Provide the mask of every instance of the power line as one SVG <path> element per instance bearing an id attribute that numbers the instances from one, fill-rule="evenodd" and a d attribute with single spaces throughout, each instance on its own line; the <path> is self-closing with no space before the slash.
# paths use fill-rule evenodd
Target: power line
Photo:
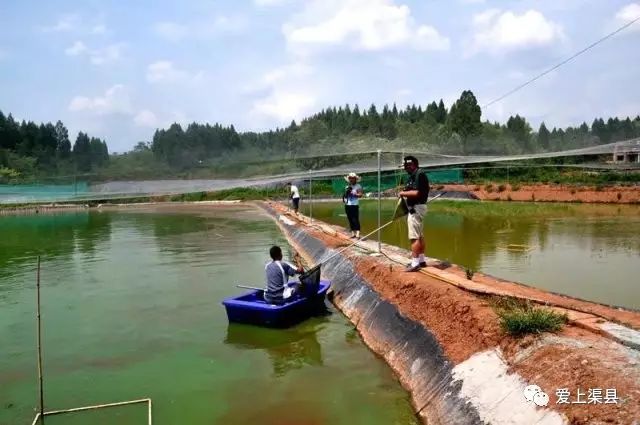
<path id="1" fill-rule="evenodd" d="M 622 26 L 581 50 L 570 57 L 550 68 L 538 75 L 497 98 L 482 106 L 483 109 L 488 107 L 500 101 L 527 86 L 546 75 L 555 70 L 579 56 L 594 47 L 637 22 L 640 21 L 640 16 Z"/>

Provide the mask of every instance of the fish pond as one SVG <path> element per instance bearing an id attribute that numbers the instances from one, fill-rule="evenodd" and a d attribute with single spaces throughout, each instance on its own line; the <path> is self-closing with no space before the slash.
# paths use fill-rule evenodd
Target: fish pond
<path id="1" fill-rule="evenodd" d="M 498 277 L 587 300 L 640 310 L 640 205 L 630 205 L 455 201 L 437 200 L 430 203 L 424 222 L 427 256 L 449 261 L 474 271 L 479 271 Z M 313 217 L 334 224 L 348 226 L 343 204 L 337 202 L 316 202 L 313 206 Z M 381 241 L 408 249 L 406 220 L 401 219 L 381 231 Z M 364 199 L 361 203 L 360 213 L 363 235 L 377 228 L 377 201 Z M 396 201 L 383 199 L 381 217 L 383 225 L 394 213 Z M 308 202 L 303 211 L 308 213 Z"/>
<path id="2" fill-rule="evenodd" d="M 327 303 L 331 314 L 314 318 L 286 331 L 228 324 L 221 300 L 241 292 L 235 284 L 262 285 L 269 246 L 279 243 L 290 258 L 286 242 L 275 223 L 258 209 L 235 207 L 182 208 L 166 207 L 132 208 L 125 211 L 101 211 L 0 217 L 0 425 L 31 424 L 38 404 L 36 357 L 36 256 L 41 255 L 44 388 L 46 410 L 62 409 L 150 397 L 153 401 L 154 425 L 241 424 L 418 424 L 406 393 L 386 364 L 367 349 L 349 321 Z M 146 409 L 143 404 L 47 417 L 46 424 L 146 424 Z"/>

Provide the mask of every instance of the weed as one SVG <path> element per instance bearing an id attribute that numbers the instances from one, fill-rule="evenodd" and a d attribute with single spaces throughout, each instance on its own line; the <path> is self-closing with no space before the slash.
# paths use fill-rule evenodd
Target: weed
<path id="1" fill-rule="evenodd" d="M 620 201 L 622 197 L 622 195 L 619 191 L 617 194 L 617 198 L 619 202 Z"/>
<path id="2" fill-rule="evenodd" d="M 494 309 L 500 319 L 500 324 L 503 330 L 513 336 L 519 336 L 532 333 L 536 334 L 544 332 L 554 332 L 559 331 L 568 319 L 566 314 L 557 313 L 547 308 L 535 307 L 531 302 L 508 297 L 494 299 L 493 304 Z"/>
<path id="3" fill-rule="evenodd" d="M 516 184 L 517 185 L 513 185 L 511 188 L 512 191 L 516 191 L 520 190 L 520 185 Z"/>
<path id="4" fill-rule="evenodd" d="M 468 280 L 472 280 L 472 279 L 474 275 L 474 271 L 471 269 L 467 268 L 465 269 L 466 277 Z"/>
<path id="5" fill-rule="evenodd" d="M 485 186 L 485 190 L 489 193 L 492 193 L 493 191 L 493 186 L 492 184 L 488 184 Z"/>
<path id="6" fill-rule="evenodd" d="M 506 188 L 507 188 L 505 184 L 500 184 L 498 187 L 498 192 L 502 192 L 506 190 Z"/>

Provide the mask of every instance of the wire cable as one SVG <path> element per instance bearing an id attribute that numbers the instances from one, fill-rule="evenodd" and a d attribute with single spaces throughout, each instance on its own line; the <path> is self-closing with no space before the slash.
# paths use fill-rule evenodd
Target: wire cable
<path id="1" fill-rule="evenodd" d="M 518 86 L 499 97 L 483 105 L 482 110 L 498 102 L 529 85 L 546 75 L 567 63 L 601 43 L 627 28 L 640 20 L 640 15 L 639 17 L 629 22 L 603 37 L 566 59 Z"/>

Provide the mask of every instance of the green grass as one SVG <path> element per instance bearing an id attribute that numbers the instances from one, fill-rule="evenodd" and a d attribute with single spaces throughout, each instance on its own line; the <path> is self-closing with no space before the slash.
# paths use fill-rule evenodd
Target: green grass
<path id="1" fill-rule="evenodd" d="M 494 298 L 491 303 L 499 318 L 502 330 L 512 336 L 520 336 L 528 334 L 539 334 L 545 332 L 556 332 L 562 329 L 568 319 L 566 314 L 559 314 L 547 308 L 534 306 L 531 302 L 508 297 Z"/>

